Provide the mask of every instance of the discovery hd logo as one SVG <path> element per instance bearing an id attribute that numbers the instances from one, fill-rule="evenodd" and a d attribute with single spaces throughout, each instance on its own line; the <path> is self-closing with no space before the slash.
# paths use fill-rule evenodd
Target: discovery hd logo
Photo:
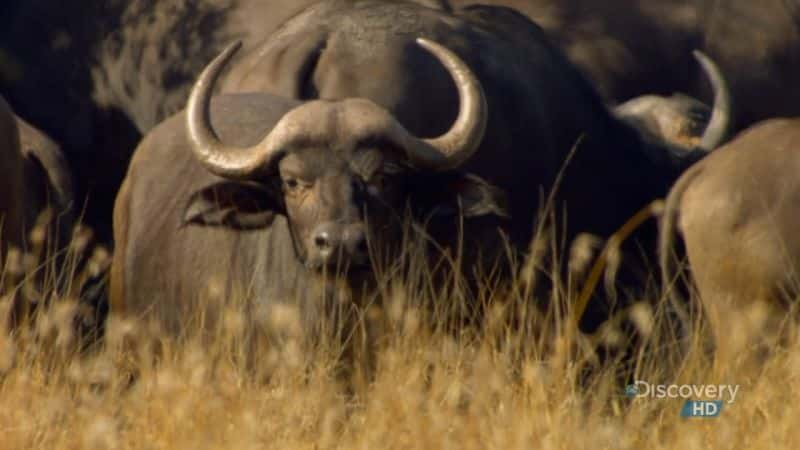
<path id="1" fill-rule="evenodd" d="M 681 417 L 719 417 L 724 405 L 734 403 L 739 389 L 739 385 L 704 385 L 684 384 L 680 385 L 674 384 L 653 384 L 639 380 L 625 387 L 625 395 L 629 397 L 642 398 L 668 398 L 685 399 L 681 412 Z"/>

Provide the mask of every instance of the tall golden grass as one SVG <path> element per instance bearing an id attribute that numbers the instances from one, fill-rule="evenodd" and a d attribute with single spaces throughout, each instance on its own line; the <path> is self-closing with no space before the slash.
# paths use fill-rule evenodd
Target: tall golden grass
<path id="1" fill-rule="evenodd" d="M 24 324 L 0 330 L 0 449 L 314 449 L 337 448 L 389 449 L 492 448 L 497 449 L 800 448 L 800 339 L 793 338 L 766 358 L 749 358 L 734 371 L 715 371 L 700 328 L 683 344 L 659 326 L 658 302 L 638 301 L 623 312 L 644 339 L 627 357 L 597 357 L 596 347 L 625 347 L 625 333 L 613 323 L 592 336 L 581 335 L 568 322 L 577 293 L 570 280 L 559 281 L 548 315 L 532 305 L 529 291 L 481 289 L 485 312 L 471 324 L 452 319 L 453 305 L 466 297 L 458 280 L 434 280 L 421 269 L 406 274 L 423 280 L 388 280 L 375 300 L 352 308 L 354 320 L 338 332 L 313 341 L 306 339 L 299 311 L 278 304 L 256 318 L 243 302 L 227 301 L 212 326 L 202 317 L 186 317 L 186 329 L 178 336 L 166 333 L 157 321 L 109 316 L 103 340 L 84 346 L 75 325 L 84 308 L 73 285 L 50 282 L 48 289 L 37 289 L 43 305 Z M 726 404 L 718 418 L 680 418 L 681 399 L 626 398 L 622 393 L 626 381 L 634 378 L 650 382 L 741 385 L 735 404 Z M 5 319 L 25 286 L 24 276 L 13 272 L 6 278 L 0 303 L 0 318 Z M 572 249 L 570 267 L 574 273 L 585 273 L 595 253 L 590 238 Z M 105 256 L 100 250 L 87 266 L 62 261 L 64 275 L 82 284 Z M 532 283 L 535 263 L 528 261 L 519 282 Z M 530 254 L 539 256 L 547 245 L 535 244 Z"/>

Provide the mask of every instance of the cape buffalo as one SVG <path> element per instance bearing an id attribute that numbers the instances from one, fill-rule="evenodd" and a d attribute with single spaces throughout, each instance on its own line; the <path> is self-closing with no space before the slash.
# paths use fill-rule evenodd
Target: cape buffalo
<path id="1" fill-rule="evenodd" d="M 667 198 L 662 224 L 661 249 L 661 264 L 665 283 L 671 287 L 679 281 L 673 246 L 682 241 L 688 260 L 689 270 L 715 338 L 717 357 L 720 362 L 731 362 L 754 338 L 777 332 L 789 309 L 800 293 L 800 240 L 797 233 L 797 219 L 800 214 L 800 184 L 796 175 L 800 169 L 800 119 L 774 119 L 755 125 L 690 169 L 678 180 Z M 676 232 L 681 239 L 676 243 Z"/>
<path id="2" fill-rule="evenodd" d="M 610 0 L 601 2 L 593 0 L 483 0 L 479 3 L 515 8 L 541 26 L 548 36 L 591 81 L 608 102 L 617 103 L 648 93 L 684 92 L 698 98 L 707 98 L 707 89 L 703 74 L 693 68 L 691 51 L 698 48 L 718 63 L 729 82 L 736 105 L 733 115 L 734 129 L 740 130 L 758 121 L 773 117 L 800 115 L 800 92 L 793 88 L 796 79 L 800 78 L 800 3 L 796 0 L 768 0 L 757 3 L 747 0 L 706 1 L 701 0 Z M 476 2 L 470 0 L 448 0 L 454 11 Z"/>
<path id="3" fill-rule="evenodd" d="M 708 150 L 645 142 L 637 130 L 614 117 L 591 87 L 533 23 L 511 9 L 476 6 L 452 14 L 407 3 L 373 1 L 355 2 L 329 1 L 314 6 L 285 23 L 272 37 L 240 59 L 227 79 L 226 91 L 277 93 L 280 97 L 250 94 L 222 96 L 208 108 L 210 91 L 233 50 L 215 59 L 198 80 L 186 112 L 155 128 L 138 147 L 115 205 L 114 224 L 116 248 L 112 271 L 112 309 L 139 314 L 156 312 L 178 327 L 183 313 L 197 305 L 190 300 L 211 284 L 219 290 L 243 279 L 261 301 L 277 301 L 287 292 L 305 288 L 307 276 L 341 261 L 357 270 L 366 265 L 366 248 L 388 244 L 397 211 L 408 203 L 418 219 L 434 214 L 452 220 L 459 212 L 469 218 L 510 216 L 511 220 L 486 228 L 465 248 L 498 249 L 497 240 L 507 239 L 515 249 L 526 249 L 532 234 L 540 194 L 549 191 L 576 144 L 557 194 L 557 211 L 568 209 L 567 239 L 584 230 L 606 237 L 641 206 L 662 195 L 684 168 Z M 713 149 L 724 136 L 725 114 L 715 114 L 701 142 Z M 718 98 L 727 94 L 717 85 Z"/>
<path id="4" fill-rule="evenodd" d="M 232 39 L 242 39 L 245 49 L 270 35 L 277 26 L 317 0 L 203 0 L 188 2 L 181 0 L 81 0 L 77 4 L 47 0 L 6 0 L 0 21 L 0 87 L 16 110 L 62 144 L 76 175 L 78 199 L 90 194 L 86 220 L 101 236 L 110 238 L 110 218 L 113 201 L 132 153 L 142 134 L 184 105 L 195 74 Z M 768 5 L 741 0 L 714 3 L 701 0 L 634 1 L 554 0 L 485 0 L 478 2 L 514 8 L 542 26 L 546 34 L 592 82 L 608 103 L 615 104 L 646 93 L 686 92 L 697 98 L 708 98 L 704 77 L 694 66 L 689 53 L 697 47 L 720 62 L 738 100 L 734 128 L 777 114 L 793 115 L 800 101 L 788 87 L 800 70 L 797 59 L 796 1 L 768 0 Z M 459 11 L 474 0 L 430 0 L 417 2 L 437 9 Z M 744 67 L 758 67 L 758 70 L 740 70 Z"/>
<path id="5" fill-rule="evenodd" d="M 0 175 L 0 262 L 2 266 L 3 293 L 13 299 L 13 306 L 7 319 L 9 324 L 15 325 L 21 317 L 26 316 L 30 305 L 41 300 L 40 289 L 42 282 L 52 275 L 49 269 L 60 264 L 63 255 L 62 248 L 70 242 L 75 213 L 71 173 L 57 145 L 40 131 L 15 115 L 2 97 L 0 97 Z"/>
<path id="6" fill-rule="evenodd" d="M 66 232 L 72 224 L 73 206 L 73 198 L 71 173 L 60 151 L 59 146 L 38 130 L 14 114 L 3 98 L 0 96 L 0 152 L 2 159 L 0 166 L 0 193 L 0 215 L 2 222 L 2 235 L 0 255 L 5 255 L 10 245 L 22 250 L 26 247 L 28 235 L 36 223 L 38 217 L 46 208 L 51 207 L 56 222 L 62 244 L 67 236 Z"/>
<path id="7" fill-rule="evenodd" d="M 120 244 L 115 252 L 112 273 L 112 308 L 141 314 L 163 298 L 167 306 L 159 308 L 160 317 L 173 327 L 180 327 L 180 319 L 197 307 L 198 289 L 228 289 L 236 282 L 258 294 L 258 300 L 268 303 L 307 298 L 315 293 L 310 273 L 346 269 L 348 276 L 370 266 L 368 240 L 382 242 L 400 238 L 400 212 L 409 200 L 427 216 L 451 216 L 457 208 L 466 217 L 505 216 L 503 194 L 478 177 L 453 170 L 477 150 L 486 129 L 488 110 L 482 86 L 459 57 L 435 43 L 421 40 L 420 44 L 437 57 L 455 79 L 463 106 L 451 130 L 434 139 L 415 138 L 385 109 L 366 99 L 303 102 L 262 94 L 225 95 L 209 101 L 214 81 L 236 47 L 231 47 L 208 67 L 197 83 L 186 112 L 166 122 L 150 133 L 137 151 L 115 207 L 115 237 Z M 163 180 L 177 167 L 181 167 L 181 181 L 168 189 L 176 208 L 162 215 Z M 317 305 L 303 305 L 306 317 L 317 317 Z M 233 252 L 230 259 L 212 256 L 209 251 Z M 154 246 L 153 233 L 166 239 Z M 155 167 L 147 163 L 155 160 L 162 161 Z M 152 215 L 146 224 L 138 219 Z"/>
<path id="8" fill-rule="evenodd" d="M 709 147 L 708 143 L 700 142 L 709 123 L 713 112 L 709 106 L 699 100 L 680 93 L 675 93 L 668 97 L 657 95 L 646 95 L 634 98 L 614 108 L 615 115 L 638 130 L 645 140 L 657 144 L 664 141 L 670 142 L 679 147 L 691 148 L 696 147 Z M 716 65 L 700 51 L 695 51 L 695 57 L 701 65 L 714 86 L 722 86 L 721 91 L 728 91 L 727 82 Z M 728 104 L 718 106 L 716 114 L 724 114 L 723 111 L 730 111 L 732 106 Z M 730 102 L 730 98 L 722 97 L 717 101 Z M 726 128 L 731 126 L 727 123 Z"/>

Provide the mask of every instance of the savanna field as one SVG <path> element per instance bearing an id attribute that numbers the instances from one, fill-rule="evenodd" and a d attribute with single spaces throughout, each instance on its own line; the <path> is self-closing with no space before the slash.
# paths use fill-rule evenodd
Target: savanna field
<path id="1" fill-rule="evenodd" d="M 767 356 L 759 348 L 743 352 L 736 368 L 713 368 L 701 324 L 681 346 L 672 333 L 660 331 L 658 313 L 646 302 L 638 302 L 622 313 L 643 337 L 627 357 L 621 354 L 626 334 L 611 325 L 590 336 L 577 334 L 570 324 L 570 306 L 578 294 L 562 288 L 550 318 L 532 310 L 521 294 L 500 294 L 492 288 L 482 290 L 485 313 L 468 325 L 456 311 L 461 295 L 458 280 L 434 281 L 426 278 L 423 270 L 408 272 L 417 281 L 387 282 L 378 297 L 366 305 L 350 308 L 353 327 L 328 324 L 316 339 L 307 339 L 296 308 L 278 305 L 267 311 L 254 311 L 234 299 L 222 299 L 219 315 L 187 318 L 187 329 L 178 337 L 165 332 L 157 322 L 108 317 L 102 338 L 92 338 L 94 314 L 78 301 L 74 284 L 85 282 L 109 255 L 100 250 L 80 265 L 71 253 L 85 250 L 86 242 L 78 242 L 61 262 L 61 272 L 34 263 L 30 252 L 7 266 L 1 313 L 8 318 L 14 297 L 25 297 L 25 274 L 34 268 L 73 280 L 49 299 L 50 306 L 36 313 L 32 322 L 5 329 L 0 344 L 0 447 L 4 449 L 50 449 L 375 448 L 616 449 L 669 448 L 798 448 L 800 433 L 796 425 L 800 366 L 800 340 L 793 338 Z M 734 403 L 724 402 L 718 418 L 681 417 L 684 398 L 635 398 L 624 396 L 627 381 L 644 380 L 651 384 L 740 385 Z"/>
<path id="2" fill-rule="evenodd" d="M 491 449 L 496 450 L 800 449 L 800 119 L 800 0 L 0 0 L 0 450 L 327 450 Z"/>

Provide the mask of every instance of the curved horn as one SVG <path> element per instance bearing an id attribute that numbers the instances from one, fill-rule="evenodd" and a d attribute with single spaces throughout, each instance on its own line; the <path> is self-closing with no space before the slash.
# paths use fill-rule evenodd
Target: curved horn
<path id="1" fill-rule="evenodd" d="M 450 130 L 440 137 L 429 139 L 410 138 L 406 142 L 405 149 L 411 162 L 418 167 L 436 170 L 448 170 L 459 166 L 472 156 L 482 141 L 488 120 L 488 108 L 484 92 L 480 83 L 464 61 L 451 51 L 439 44 L 420 37 L 416 42 L 439 60 L 452 76 L 458 90 L 460 105 L 458 116 Z"/>
<path id="2" fill-rule="evenodd" d="M 186 124 L 192 149 L 196 158 L 211 172 L 222 177 L 232 179 L 245 179 L 249 177 L 256 171 L 269 165 L 270 161 L 277 155 L 261 144 L 250 148 L 242 148 L 227 146 L 222 143 L 211 127 L 210 114 L 210 101 L 213 88 L 220 74 L 231 58 L 241 46 L 241 42 L 237 41 L 226 48 L 205 68 L 195 83 L 188 101 L 186 116 Z"/>
<path id="3" fill-rule="evenodd" d="M 693 55 L 700 65 L 708 78 L 714 93 L 714 104 L 712 114 L 708 124 L 704 132 L 699 145 L 699 149 L 709 152 L 724 143 L 728 136 L 730 130 L 731 122 L 732 96 L 728 85 L 720 69 L 709 57 L 699 50 L 694 50 Z"/>

